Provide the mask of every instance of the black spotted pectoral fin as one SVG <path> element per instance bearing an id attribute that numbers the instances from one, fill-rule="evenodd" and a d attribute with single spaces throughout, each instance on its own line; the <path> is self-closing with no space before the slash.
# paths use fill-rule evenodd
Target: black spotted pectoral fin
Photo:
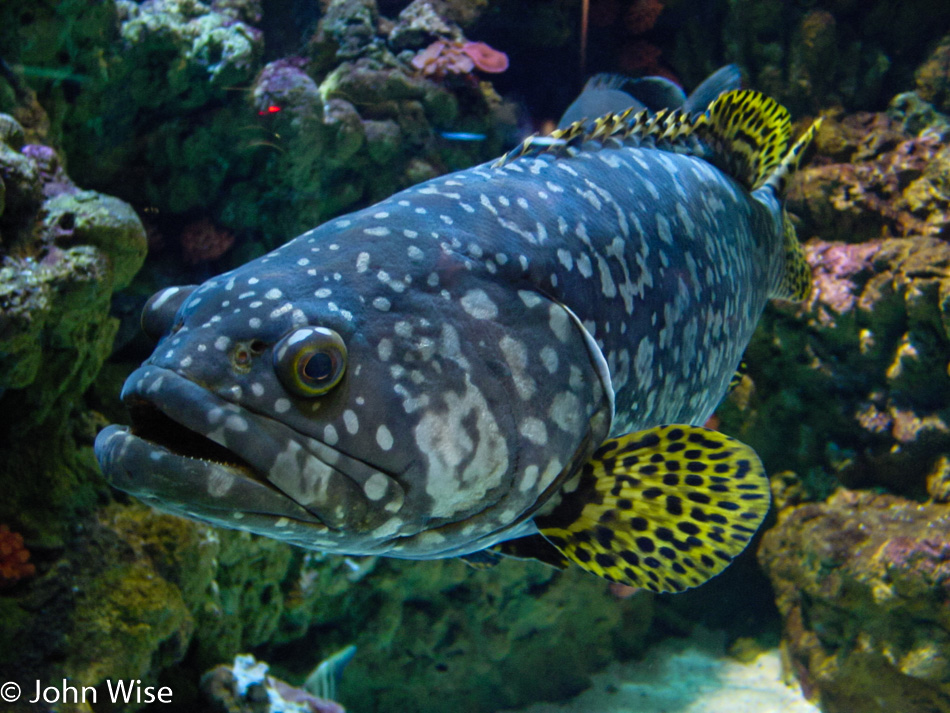
<path id="1" fill-rule="evenodd" d="M 667 425 L 607 440 L 586 464 L 576 482 L 566 485 L 564 498 L 553 512 L 534 519 L 541 533 L 572 561 L 593 574 L 618 582 L 659 592 L 681 591 L 701 584 L 722 571 L 746 547 L 768 511 L 770 500 L 769 484 L 760 460 L 751 448 L 730 437 L 699 426 Z"/>

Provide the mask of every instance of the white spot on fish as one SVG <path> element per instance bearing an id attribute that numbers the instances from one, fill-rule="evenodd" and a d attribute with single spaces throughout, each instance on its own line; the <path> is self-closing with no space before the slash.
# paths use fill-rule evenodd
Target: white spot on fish
<path id="1" fill-rule="evenodd" d="M 163 290 L 150 306 L 151 311 L 156 311 L 170 298 L 179 292 L 181 288 L 179 287 L 170 287 Z"/>
<path id="2" fill-rule="evenodd" d="M 248 430 L 248 423 L 246 419 L 237 415 L 229 415 L 225 422 L 225 427 L 230 430 L 240 432 L 244 432 Z"/>
<path id="3" fill-rule="evenodd" d="M 499 341 L 499 346 L 507 363 L 519 397 L 525 400 L 530 399 L 536 391 L 536 382 L 527 373 L 527 349 L 522 342 L 506 335 Z"/>
<path id="4" fill-rule="evenodd" d="M 532 443 L 541 446 L 546 445 L 548 440 L 546 428 L 544 422 L 537 418 L 533 417 L 526 417 L 519 428 L 519 433 Z"/>
<path id="5" fill-rule="evenodd" d="M 542 302 L 544 300 L 537 293 L 525 290 L 518 290 L 518 296 L 529 309 L 533 308 Z"/>
<path id="6" fill-rule="evenodd" d="M 550 420 L 560 429 L 569 433 L 579 433 L 584 416 L 579 397 L 571 391 L 564 391 L 554 397 L 549 413 Z"/>
<path id="7" fill-rule="evenodd" d="M 332 446 L 336 445 L 338 441 L 338 434 L 335 427 L 331 424 L 329 424 L 324 427 L 324 437 L 323 439 L 326 444 Z"/>
<path id="8" fill-rule="evenodd" d="M 373 307 L 381 311 L 389 311 L 391 307 L 391 303 L 390 300 L 384 297 L 376 297 L 372 302 Z"/>
<path id="9" fill-rule="evenodd" d="M 281 291 L 277 288 L 272 288 L 266 292 L 264 296 L 267 299 L 271 300 L 275 300 L 280 299 L 283 295 Z"/>
<path id="10" fill-rule="evenodd" d="M 274 404 L 274 411 L 279 414 L 283 414 L 290 410 L 291 406 L 289 399 L 283 398 L 278 398 Z"/>
<path id="11" fill-rule="evenodd" d="M 377 430 L 376 435 L 376 439 L 377 443 L 382 450 L 387 451 L 392 449 L 394 442 L 392 434 L 386 425 L 380 425 Z"/>
<path id="12" fill-rule="evenodd" d="M 344 424 L 348 433 L 355 435 L 359 429 L 359 422 L 355 412 L 349 409 L 344 411 L 343 416 Z"/>
<path id="13" fill-rule="evenodd" d="M 522 492 L 526 492 L 534 488 L 539 476 L 540 471 L 538 465 L 528 465 L 525 469 L 519 485 L 519 490 Z"/>
<path id="14" fill-rule="evenodd" d="M 358 273 L 364 273 L 368 268 L 370 257 L 369 253 L 366 252 L 362 252 L 358 254 L 356 262 L 356 269 Z"/>
<path id="15" fill-rule="evenodd" d="M 559 341 L 564 342 L 568 341 L 570 334 L 570 319 L 566 311 L 558 305 L 552 303 L 549 308 L 549 326 Z"/>
<path id="16" fill-rule="evenodd" d="M 555 349 L 550 346 L 546 346 L 541 349 L 540 354 L 541 360 L 548 372 L 552 374 L 557 371 L 559 363 L 558 355 Z"/>
<path id="17" fill-rule="evenodd" d="M 673 237 L 669 221 L 661 213 L 657 213 L 656 219 L 658 234 L 661 240 L 668 245 L 673 245 Z"/>
<path id="18" fill-rule="evenodd" d="M 471 316 L 476 319 L 492 319 L 496 317 L 498 313 L 497 307 L 494 303 L 483 290 L 477 288 L 468 291 L 461 299 L 460 302 L 464 310 Z"/>
<path id="19" fill-rule="evenodd" d="M 388 235 L 392 232 L 389 228 L 382 226 L 377 226 L 379 227 L 365 228 L 363 231 L 364 234 L 383 237 Z M 334 246 L 330 246 L 331 251 Z"/>
<path id="20" fill-rule="evenodd" d="M 363 487 L 366 496 L 371 500 L 376 501 L 381 499 L 385 494 L 388 488 L 388 478 L 382 473 L 377 472 L 368 478 Z"/>
<path id="21" fill-rule="evenodd" d="M 570 272 L 573 268 L 573 259 L 571 253 L 567 250 L 560 247 L 557 251 L 557 255 L 559 260 L 564 267 Z"/>

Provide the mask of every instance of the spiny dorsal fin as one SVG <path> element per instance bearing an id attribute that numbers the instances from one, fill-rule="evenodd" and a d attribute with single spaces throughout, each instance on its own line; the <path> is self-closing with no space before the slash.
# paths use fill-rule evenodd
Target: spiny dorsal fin
<path id="1" fill-rule="evenodd" d="M 665 110 L 654 113 L 645 110 L 635 111 L 631 108 L 617 114 L 605 114 L 589 125 L 587 118 L 576 121 L 562 129 L 558 129 L 543 137 L 532 135 L 496 161 L 491 167 L 499 168 L 514 160 L 527 156 L 536 156 L 543 153 L 551 153 L 560 156 L 572 148 L 591 142 L 603 143 L 611 139 L 634 143 L 650 140 L 669 143 L 671 148 L 685 140 L 693 131 L 693 118 L 681 109 Z"/>
<path id="2" fill-rule="evenodd" d="M 768 96 L 750 90 L 733 90 L 720 95 L 704 113 L 694 116 L 681 109 L 664 109 L 657 112 L 627 110 L 619 114 L 605 114 L 589 124 L 586 118 L 554 131 L 546 137 L 531 136 L 520 145 L 500 158 L 492 167 L 499 168 L 518 158 L 546 153 L 560 155 L 589 142 L 604 143 L 612 139 L 633 145 L 650 144 L 666 150 L 681 151 L 702 156 L 751 190 L 758 189 L 770 179 L 783 188 L 785 177 L 795 167 L 798 156 L 811 139 L 804 137 L 786 154 L 790 133 L 790 118 L 787 110 Z M 702 146 L 696 146 L 695 138 L 700 140 Z"/>
<path id="3" fill-rule="evenodd" d="M 565 486 L 565 497 L 551 513 L 534 518 L 541 534 L 577 565 L 604 578 L 658 592 L 681 591 L 700 584 L 722 571 L 748 544 L 768 511 L 770 500 L 769 483 L 760 460 L 749 447 L 725 435 L 701 427 L 669 424 L 606 441 L 584 466 L 576 481 Z"/>
<path id="4" fill-rule="evenodd" d="M 720 95 L 696 121 L 696 131 L 712 153 L 709 160 L 751 190 L 759 188 L 773 172 L 785 155 L 791 130 L 789 113 L 783 106 L 759 92 L 748 90 L 734 90 Z"/>

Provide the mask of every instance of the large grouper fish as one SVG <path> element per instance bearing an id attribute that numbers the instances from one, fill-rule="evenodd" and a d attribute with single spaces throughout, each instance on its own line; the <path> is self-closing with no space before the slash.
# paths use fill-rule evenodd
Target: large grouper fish
<path id="1" fill-rule="evenodd" d="M 818 128 L 815 123 L 791 146 L 789 112 L 762 93 L 737 89 L 721 93 L 703 108 L 627 109 L 575 121 L 545 137 L 532 137 L 497 161 L 433 179 L 309 231 L 270 253 L 198 286 L 170 287 L 153 296 L 142 313 L 145 330 L 159 341 L 152 356 L 128 378 L 122 394 L 133 426 L 109 426 L 96 439 L 96 454 L 110 483 L 165 511 L 327 552 L 418 559 L 461 557 L 485 565 L 504 555 L 537 559 L 561 568 L 573 563 L 603 578 L 656 591 L 684 591 L 719 573 L 749 542 L 770 506 L 769 483 L 759 459 L 748 446 L 703 426 L 729 386 L 768 298 L 802 298 L 810 288 L 810 273 L 783 204 L 784 187 Z"/>

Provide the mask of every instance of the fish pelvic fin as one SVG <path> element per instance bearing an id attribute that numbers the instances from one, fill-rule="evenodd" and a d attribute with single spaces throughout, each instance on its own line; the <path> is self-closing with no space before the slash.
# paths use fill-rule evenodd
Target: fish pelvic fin
<path id="1" fill-rule="evenodd" d="M 753 90 L 734 90 L 720 94 L 696 120 L 696 131 L 710 152 L 708 160 L 751 190 L 761 187 L 783 161 L 791 134 L 790 116 L 786 108 L 769 97 Z"/>
<path id="2" fill-rule="evenodd" d="M 539 561 L 559 570 L 563 570 L 570 566 L 571 562 L 562 552 L 541 535 L 530 535 L 520 538 L 504 541 L 494 546 L 491 550 L 504 556 L 518 559 Z"/>
<path id="3" fill-rule="evenodd" d="M 770 508 L 770 487 L 761 462 L 752 449 L 730 437 L 702 427 L 686 425 L 666 425 L 607 440 L 587 462 L 578 476 L 566 485 L 563 500 L 551 513 L 535 518 L 539 531 L 574 564 L 609 580 L 658 592 L 678 592 L 700 585 L 722 571 L 747 546 Z"/>

